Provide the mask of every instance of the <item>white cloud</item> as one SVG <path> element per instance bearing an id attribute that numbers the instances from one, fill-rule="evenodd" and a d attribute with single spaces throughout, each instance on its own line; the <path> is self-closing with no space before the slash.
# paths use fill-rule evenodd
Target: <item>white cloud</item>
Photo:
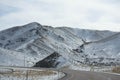
<path id="1" fill-rule="evenodd" d="M 1 16 L 0 17 L 0 28 L 1 30 L 9 27 L 17 25 L 22 25 L 31 22 L 38 22 L 44 25 L 59 26 L 65 26 L 81 28 L 94 29 L 98 29 L 102 30 L 105 29 L 109 30 L 120 31 L 120 13 L 119 9 L 118 4 L 120 4 L 118 0 L 112 4 L 112 2 L 113 0 L 92 0 L 16 0 L 1 0 L 0 3 L 1 4 L 6 5 L 17 8 L 20 10 L 16 12 L 15 11 L 11 12 L 8 14 Z"/>

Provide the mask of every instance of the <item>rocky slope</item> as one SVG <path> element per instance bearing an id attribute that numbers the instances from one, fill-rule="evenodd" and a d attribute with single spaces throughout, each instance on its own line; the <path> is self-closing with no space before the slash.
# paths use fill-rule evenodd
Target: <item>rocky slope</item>
<path id="1" fill-rule="evenodd" d="M 58 53 L 56 52 L 53 53 L 42 60 L 38 62 L 33 66 L 35 67 L 39 67 L 48 68 L 52 68 L 50 67 L 54 68 L 59 67 L 63 67 L 61 65 L 65 64 L 66 63 L 66 59 Z"/>

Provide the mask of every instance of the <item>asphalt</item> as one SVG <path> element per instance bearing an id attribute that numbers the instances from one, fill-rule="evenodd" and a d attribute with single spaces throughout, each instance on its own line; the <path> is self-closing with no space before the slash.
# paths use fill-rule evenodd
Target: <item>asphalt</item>
<path id="1" fill-rule="evenodd" d="M 109 73 L 95 72 L 85 71 L 80 71 L 74 70 L 64 69 L 60 71 L 62 71 L 62 72 L 66 73 L 66 76 L 60 79 L 61 80 L 120 80 L 120 75 L 113 74 Z"/>

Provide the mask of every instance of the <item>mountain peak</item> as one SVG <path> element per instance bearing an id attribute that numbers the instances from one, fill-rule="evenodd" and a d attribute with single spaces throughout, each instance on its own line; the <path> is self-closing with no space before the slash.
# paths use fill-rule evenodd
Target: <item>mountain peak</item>
<path id="1" fill-rule="evenodd" d="M 26 26 L 33 27 L 42 27 L 42 25 L 40 23 L 36 22 L 32 22 L 30 23 L 29 23 L 23 26 L 24 27 L 28 27 Z"/>
<path id="2" fill-rule="evenodd" d="M 42 25 L 40 23 L 36 22 L 32 22 L 27 24 L 36 25 Z"/>

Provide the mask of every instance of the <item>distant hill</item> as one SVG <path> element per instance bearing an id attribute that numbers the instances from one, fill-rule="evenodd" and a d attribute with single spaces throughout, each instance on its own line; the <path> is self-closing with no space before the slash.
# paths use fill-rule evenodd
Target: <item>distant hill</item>
<path id="1" fill-rule="evenodd" d="M 17 26 L 0 32 L 0 53 L 1 57 L 0 64 L 3 65 L 8 65 L 27 66 L 31 66 L 50 67 L 60 67 L 64 65 L 76 64 L 95 65 L 104 65 L 108 66 L 113 65 L 120 65 L 120 33 L 118 32 L 104 31 L 81 29 L 65 27 L 56 27 L 56 28 L 49 26 L 44 26 L 36 22 L 34 22 L 21 26 Z M 57 62 L 56 61 L 60 58 L 62 58 L 63 61 L 64 58 L 65 62 L 64 63 L 61 61 Z M 54 54 L 60 55 L 55 57 L 54 57 Z M 6 61 L 9 60 L 9 63 Z M 53 64 L 48 64 L 48 63 L 52 63 Z M 55 59 L 55 61 L 54 61 L 53 59 Z M 19 56 L 21 55 L 22 57 Z"/>

